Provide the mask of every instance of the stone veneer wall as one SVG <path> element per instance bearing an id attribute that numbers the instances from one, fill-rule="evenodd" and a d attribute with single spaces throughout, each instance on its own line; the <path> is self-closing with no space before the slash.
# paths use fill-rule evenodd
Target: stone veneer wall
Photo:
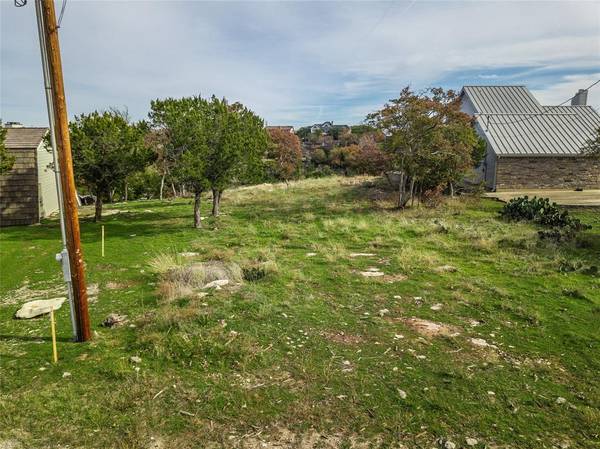
<path id="1" fill-rule="evenodd" d="M 559 189 L 583 188 L 588 189 L 600 189 L 600 160 L 586 157 L 555 157 L 551 156 L 531 157 L 508 157 L 504 156 L 497 159 L 496 190 L 525 189 L 536 189 L 540 188 Z"/>

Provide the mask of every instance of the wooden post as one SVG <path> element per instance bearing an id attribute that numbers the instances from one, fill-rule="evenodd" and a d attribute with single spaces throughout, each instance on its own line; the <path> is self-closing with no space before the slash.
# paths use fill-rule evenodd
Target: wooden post
<path id="1" fill-rule="evenodd" d="M 54 312 L 54 308 L 52 307 L 50 311 L 51 331 L 52 342 L 53 358 L 53 363 L 57 363 L 58 359 L 57 351 L 56 336 L 55 321 Z"/>
<path id="2" fill-rule="evenodd" d="M 101 228 L 101 254 L 103 258 L 105 255 L 105 232 L 104 225 L 102 225 Z"/>
<path id="3" fill-rule="evenodd" d="M 77 331 L 77 341 L 84 342 L 91 338 L 86 285 L 85 281 L 84 264 L 80 241 L 80 234 L 75 183 L 73 169 L 66 103 L 58 34 L 54 4 L 54 0 L 41 0 L 44 30 L 46 41 L 50 73 L 56 130 L 56 137 L 64 207 L 67 247 L 69 257 Z"/>

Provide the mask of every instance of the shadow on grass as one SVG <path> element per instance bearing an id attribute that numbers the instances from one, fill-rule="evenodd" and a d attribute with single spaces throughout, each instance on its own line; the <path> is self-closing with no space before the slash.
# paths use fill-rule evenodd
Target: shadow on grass
<path id="1" fill-rule="evenodd" d="M 373 196 L 379 194 L 387 184 L 384 180 L 363 182 L 340 190 L 336 188 L 320 193 L 313 197 L 307 195 L 291 201 L 287 199 L 283 202 L 258 198 L 250 198 L 241 206 L 232 204 L 229 216 L 234 220 L 252 220 L 274 222 L 297 222 L 308 221 L 304 217 L 307 211 L 307 203 L 311 203 L 311 213 L 320 218 L 330 218 L 349 213 L 366 215 L 389 209 L 383 209 Z M 81 237 L 83 243 L 93 243 L 101 240 L 101 226 L 104 225 L 112 238 L 129 239 L 133 233 L 138 237 L 155 237 L 194 230 L 192 223 L 192 210 L 188 198 L 170 202 L 147 201 L 115 204 L 111 209 L 123 211 L 118 214 L 105 216 L 103 220 L 94 223 L 93 218 L 85 213 L 80 219 Z M 57 218 L 43 221 L 41 225 L 7 227 L 0 230 L 3 241 L 24 241 L 53 240 L 60 241 L 60 227 Z M 205 229 L 219 220 L 208 216 Z M 332 209 L 331 205 L 340 204 L 340 200 L 347 210 Z M 175 207 L 182 209 L 177 211 L 169 210 Z M 394 194 L 386 191 L 385 196 Z M 249 204 L 255 207 L 248 208 Z"/>
<path id="2" fill-rule="evenodd" d="M 110 227 L 111 237 L 129 238 L 133 234 L 143 237 L 174 233 L 193 229 L 192 225 L 186 226 L 173 223 L 173 221 L 185 218 L 181 216 L 165 215 L 161 217 L 147 217 L 147 222 L 140 222 L 141 217 L 137 214 L 129 216 L 124 214 L 117 219 L 95 222 L 85 219 L 80 220 L 81 238 L 84 243 L 96 242 L 101 240 L 101 226 Z M 59 222 L 55 221 L 32 226 L 18 226 L 1 229 L 2 241 L 22 241 L 55 240 L 59 243 L 61 238 Z M 191 211 L 188 219 L 191 224 Z"/>
<path id="3" fill-rule="evenodd" d="M 51 337 L 45 336 L 20 335 L 14 335 L 0 334 L 0 341 L 5 341 L 16 340 L 26 342 L 31 342 L 42 341 L 49 342 L 52 340 Z M 74 340 L 70 338 L 64 337 L 57 337 L 57 342 L 74 342 Z"/>

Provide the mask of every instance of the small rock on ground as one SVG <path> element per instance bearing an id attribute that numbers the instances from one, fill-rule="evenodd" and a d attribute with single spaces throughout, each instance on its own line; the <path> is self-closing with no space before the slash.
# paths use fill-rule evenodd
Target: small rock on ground
<path id="1" fill-rule="evenodd" d="M 210 282 L 203 287 L 204 289 L 213 288 L 218 290 L 222 287 L 229 284 L 230 281 L 227 279 L 220 279 Z"/>
<path id="2" fill-rule="evenodd" d="M 449 265 L 444 265 L 436 268 L 435 271 L 438 273 L 443 273 L 448 272 L 452 273 L 458 271 L 456 267 Z"/>
<path id="3" fill-rule="evenodd" d="M 485 339 L 479 338 L 471 338 L 470 341 L 474 346 L 483 347 L 488 347 L 495 348 L 495 346 L 488 343 Z"/>
<path id="4" fill-rule="evenodd" d="M 107 316 L 107 317 L 101 324 L 101 326 L 110 328 L 119 326 L 125 324 L 127 321 L 127 315 L 121 315 L 113 313 L 112 313 Z"/>
<path id="5" fill-rule="evenodd" d="M 458 330 L 452 326 L 440 323 L 434 322 L 423 319 L 413 317 L 404 321 L 406 324 L 411 327 L 420 334 L 427 337 L 445 336 L 454 337 L 459 335 Z"/>
<path id="6" fill-rule="evenodd" d="M 561 397 L 557 397 L 556 401 L 554 401 L 558 404 L 563 404 L 567 402 L 565 398 Z"/>
<path id="7" fill-rule="evenodd" d="M 474 446 L 478 444 L 478 440 L 474 438 L 466 438 L 465 440 L 467 445 L 470 446 Z"/>
<path id="8" fill-rule="evenodd" d="M 131 356 L 130 359 L 131 362 L 137 364 L 142 362 L 142 359 L 138 356 Z"/>
<path id="9" fill-rule="evenodd" d="M 359 257 L 371 257 L 377 255 L 373 253 L 350 253 L 350 255 L 348 255 L 352 258 Z"/>
<path id="10" fill-rule="evenodd" d="M 359 273 L 365 277 L 377 277 L 384 276 L 384 273 L 379 271 L 364 271 Z"/>

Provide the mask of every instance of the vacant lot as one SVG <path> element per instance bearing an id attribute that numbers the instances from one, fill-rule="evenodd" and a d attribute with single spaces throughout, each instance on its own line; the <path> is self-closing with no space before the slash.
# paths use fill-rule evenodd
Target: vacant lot
<path id="1" fill-rule="evenodd" d="M 594 227 L 572 244 L 557 245 L 539 240 L 533 225 L 504 223 L 496 217 L 501 204 L 492 200 L 458 199 L 437 207 L 394 212 L 386 194 L 369 180 L 332 178 L 274 186 L 261 186 L 224 193 L 222 218 L 205 218 L 202 231 L 191 229 L 191 205 L 185 200 L 170 202 L 145 201 L 119 205 L 106 218 L 106 257 L 100 257 L 100 225 L 83 219 L 82 234 L 89 283 L 93 284 L 90 309 L 95 339 L 88 344 L 71 344 L 68 306 L 58 310 L 59 363 L 52 366 L 48 317 L 26 321 L 12 320 L 17 306 L 28 298 L 60 294 L 60 274 L 53 258 L 59 247 L 59 228 L 54 220 L 39 226 L 3 229 L 1 233 L 0 330 L 0 446 L 95 448 L 301 447 L 403 447 L 416 448 L 455 447 L 570 448 L 600 448 L 600 334 L 600 279 L 593 269 L 600 264 L 600 214 L 598 209 L 581 209 L 573 213 Z M 197 261 L 235 263 L 244 269 L 246 281 L 232 289 L 189 291 L 182 299 L 158 295 L 157 255 L 160 262 L 183 265 Z M 111 329 L 99 325 L 111 313 L 127 315 L 128 323 Z"/>

